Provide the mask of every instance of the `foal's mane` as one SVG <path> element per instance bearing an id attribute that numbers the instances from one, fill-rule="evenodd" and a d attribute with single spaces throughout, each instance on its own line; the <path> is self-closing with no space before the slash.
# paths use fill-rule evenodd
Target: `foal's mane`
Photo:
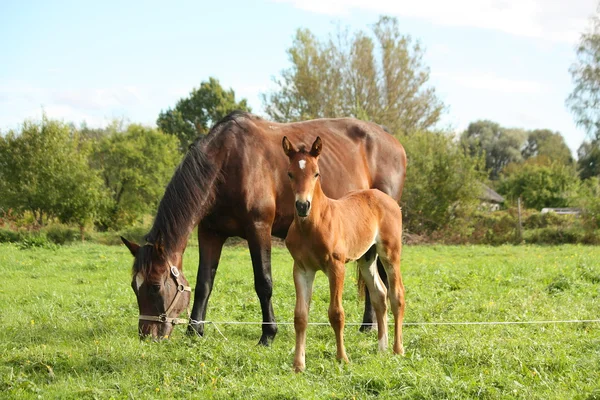
<path id="1" fill-rule="evenodd" d="M 184 236 L 188 236 L 191 220 L 196 226 L 203 217 L 207 215 L 213 205 L 217 195 L 217 185 L 222 179 L 220 168 L 208 152 L 209 145 L 218 138 L 223 131 L 237 127 L 244 129 L 237 119 L 251 117 L 248 113 L 234 111 L 215 124 L 207 135 L 198 137 L 189 147 L 186 154 L 174 173 L 159 204 L 152 228 L 144 238 L 149 245 L 143 246 L 139 249 L 137 261 L 134 265 L 134 273 L 141 272 L 148 275 L 152 268 L 152 249 L 159 249 L 158 253 L 165 261 L 169 259 L 174 246 Z"/>

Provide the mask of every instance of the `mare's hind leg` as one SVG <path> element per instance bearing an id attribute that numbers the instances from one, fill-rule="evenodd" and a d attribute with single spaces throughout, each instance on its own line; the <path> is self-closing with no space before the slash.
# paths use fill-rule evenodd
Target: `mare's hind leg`
<path id="1" fill-rule="evenodd" d="M 296 336 L 295 356 L 293 365 L 295 372 L 302 372 L 305 368 L 305 354 L 306 332 L 308 321 L 308 315 L 310 308 L 310 303 L 312 295 L 313 284 L 316 271 L 309 269 L 305 269 L 294 262 L 293 272 L 296 295 L 296 303 L 294 315 L 294 324 Z"/>
<path id="2" fill-rule="evenodd" d="M 377 249 L 378 254 L 382 261 L 387 273 L 389 285 L 388 295 L 390 300 L 390 303 L 394 317 L 394 338 L 393 351 L 397 354 L 404 354 L 404 350 L 402 342 L 402 326 L 404 315 L 405 306 L 404 293 L 404 288 L 400 271 L 401 253 L 401 239 L 383 244 L 378 244 Z"/>
<path id="3" fill-rule="evenodd" d="M 261 221 L 256 221 L 248 228 L 246 233 L 253 267 L 255 288 L 261 307 L 263 323 L 262 328 L 262 334 L 258 344 L 268 346 L 272 342 L 277 332 L 277 327 L 271 300 L 273 287 L 272 283 L 271 266 L 271 224 Z"/>
<path id="4" fill-rule="evenodd" d="M 378 327 L 379 350 L 382 351 L 386 350 L 388 342 L 387 329 L 387 319 L 386 288 L 377 271 L 376 262 L 376 255 L 375 246 L 372 246 L 361 258 L 357 260 L 359 271 L 364 280 L 368 290 L 371 294 L 372 303 L 375 310 Z"/>
<path id="5" fill-rule="evenodd" d="M 226 239 L 225 237 L 199 227 L 198 230 L 198 235 L 200 258 L 194 296 L 194 302 L 190 318 L 195 321 L 204 321 L 206 317 L 206 313 L 208 300 L 212 290 L 217 269 L 223 245 Z M 204 331 L 204 323 L 193 323 L 191 320 L 188 329 L 188 334 L 197 334 L 203 337 Z"/>
<path id="6" fill-rule="evenodd" d="M 371 331 L 374 327 L 373 322 L 374 320 L 375 310 L 372 304 L 370 291 L 368 288 L 365 292 L 365 305 L 362 323 L 358 331 L 364 332 Z M 383 266 L 380 259 L 377 259 L 377 270 L 381 279 L 385 285 L 386 289 L 388 288 L 388 284 L 387 275 Z"/>
<path id="7" fill-rule="evenodd" d="M 336 359 L 349 362 L 348 358 L 345 351 L 344 342 L 344 337 L 343 333 L 345 322 L 345 316 L 342 301 L 342 297 L 345 272 L 345 265 L 341 262 L 336 262 L 331 264 L 327 270 L 327 274 L 329 279 L 330 293 L 330 305 L 328 311 L 329 320 L 335 333 L 337 352 Z"/>

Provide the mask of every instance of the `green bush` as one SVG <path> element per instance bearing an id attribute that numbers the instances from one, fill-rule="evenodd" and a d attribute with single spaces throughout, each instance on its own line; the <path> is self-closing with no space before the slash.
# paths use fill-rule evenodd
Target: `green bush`
<path id="1" fill-rule="evenodd" d="M 17 231 L 12 230 L 4 228 L 0 228 L 0 243 L 14 243 L 18 242 L 21 238 L 21 234 Z"/>
<path id="2" fill-rule="evenodd" d="M 486 179 L 487 174 L 484 168 L 484 158 L 473 158 L 465 154 L 464 150 L 457 144 L 452 136 L 440 133 L 423 132 L 399 138 L 406 150 L 408 161 L 406 183 L 402 197 L 405 227 L 411 234 L 429 234 L 452 225 L 453 221 L 469 216 L 476 210 L 480 202 L 481 182 Z"/>
<path id="3" fill-rule="evenodd" d="M 76 241 L 81 240 L 80 230 L 66 225 L 56 224 L 55 225 L 51 225 L 43 229 L 43 231 L 46 235 L 49 240 L 54 243 L 60 245 Z"/>
<path id="4" fill-rule="evenodd" d="M 523 236 L 524 242 L 531 244 L 570 244 L 583 243 L 585 235 L 585 233 L 582 229 L 570 228 L 565 229 L 558 227 L 547 227 L 545 228 L 535 229 L 524 231 Z"/>
<path id="5" fill-rule="evenodd" d="M 23 235 L 17 244 L 17 247 L 22 250 L 36 248 L 57 249 L 59 246 L 49 240 L 45 233 L 41 232 L 31 232 L 26 235 Z"/>
<path id="6" fill-rule="evenodd" d="M 534 212 L 529 215 L 523 219 L 523 229 L 533 229 L 544 228 L 553 226 L 558 227 L 564 227 L 573 226 L 576 222 L 577 216 L 573 215 L 562 215 L 552 212 L 546 213 Z"/>

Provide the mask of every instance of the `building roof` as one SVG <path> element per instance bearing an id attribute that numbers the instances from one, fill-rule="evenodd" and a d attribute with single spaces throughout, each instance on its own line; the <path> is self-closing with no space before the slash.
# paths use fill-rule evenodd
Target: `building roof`
<path id="1" fill-rule="evenodd" d="M 482 189 L 482 191 L 479 198 L 484 201 L 495 203 L 502 203 L 505 201 L 504 197 L 503 197 L 495 191 L 486 185 L 482 183 L 481 185 Z"/>

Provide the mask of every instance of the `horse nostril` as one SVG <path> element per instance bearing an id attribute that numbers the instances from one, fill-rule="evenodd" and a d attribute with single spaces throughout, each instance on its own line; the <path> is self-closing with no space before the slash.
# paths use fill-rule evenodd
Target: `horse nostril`
<path id="1" fill-rule="evenodd" d="M 296 201 L 295 205 L 297 211 L 300 216 L 306 216 L 310 207 L 310 202 L 304 202 Z"/>

